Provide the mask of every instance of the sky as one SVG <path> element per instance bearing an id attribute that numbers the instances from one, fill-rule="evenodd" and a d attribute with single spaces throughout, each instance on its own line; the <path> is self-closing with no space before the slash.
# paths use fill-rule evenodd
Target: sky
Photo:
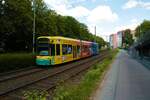
<path id="1" fill-rule="evenodd" d="M 97 35 L 103 37 L 107 42 L 108 40 L 108 36 L 111 34 L 113 34 L 121 30 L 123 30 L 129 28 L 132 30 L 134 30 L 138 24 L 139 25 L 144 19 L 149 20 L 150 20 L 150 0 L 44 0 L 47 5 L 49 8 L 54 10 L 59 14 L 63 15 L 64 16 L 72 16 L 78 20 L 79 21 L 87 25 L 89 30 L 93 35 L 94 33 L 94 28 L 96 25 L 96 31 Z"/>

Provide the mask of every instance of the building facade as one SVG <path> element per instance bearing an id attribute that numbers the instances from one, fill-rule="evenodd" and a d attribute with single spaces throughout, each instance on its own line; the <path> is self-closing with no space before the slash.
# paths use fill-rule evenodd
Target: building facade
<path id="1" fill-rule="evenodd" d="M 110 35 L 109 39 L 110 47 L 113 48 L 113 35 L 114 34 Z"/>
<path id="2" fill-rule="evenodd" d="M 116 33 L 118 34 L 117 35 L 118 47 L 121 48 L 122 46 L 122 33 L 124 32 L 120 31 Z"/>
<path id="3" fill-rule="evenodd" d="M 117 48 L 118 47 L 118 43 L 117 40 L 118 42 L 117 38 L 118 40 L 117 36 L 118 38 L 117 34 L 111 34 L 109 40 L 111 49 L 112 48 Z"/>

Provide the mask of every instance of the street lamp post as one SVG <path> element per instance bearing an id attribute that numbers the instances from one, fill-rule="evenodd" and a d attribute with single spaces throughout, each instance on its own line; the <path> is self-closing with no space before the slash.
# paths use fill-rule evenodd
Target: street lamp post
<path id="1" fill-rule="evenodd" d="M 96 26 L 94 27 L 95 35 L 95 40 L 94 40 L 96 43 Z"/>
<path id="2" fill-rule="evenodd" d="M 32 36 L 33 34 L 33 38 L 32 41 L 33 39 L 32 43 L 33 42 L 32 46 L 33 45 L 32 53 L 35 54 L 35 16 L 36 18 L 35 11 L 35 0 L 33 0 L 33 14 L 34 12 L 33 17 L 33 32 Z"/>

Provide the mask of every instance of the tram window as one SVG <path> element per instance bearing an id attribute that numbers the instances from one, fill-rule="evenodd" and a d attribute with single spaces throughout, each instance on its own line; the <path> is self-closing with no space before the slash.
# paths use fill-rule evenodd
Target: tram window
<path id="1" fill-rule="evenodd" d="M 77 46 L 77 53 L 80 53 L 80 46 Z"/>
<path id="2" fill-rule="evenodd" d="M 87 47 L 85 46 L 84 45 L 82 49 L 84 53 L 85 52 L 86 52 Z"/>
<path id="3" fill-rule="evenodd" d="M 69 51 L 66 53 L 71 54 L 72 52 L 72 45 L 68 45 L 67 51 Z"/>
<path id="4" fill-rule="evenodd" d="M 62 46 L 62 53 L 63 55 L 67 54 L 67 46 L 68 45 L 64 44 Z"/>
<path id="5" fill-rule="evenodd" d="M 50 52 L 51 56 L 55 56 L 55 45 L 54 44 L 50 44 Z"/>
<path id="6" fill-rule="evenodd" d="M 56 54 L 59 55 L 60 55 L 60 44 L 56 44 Z"/>

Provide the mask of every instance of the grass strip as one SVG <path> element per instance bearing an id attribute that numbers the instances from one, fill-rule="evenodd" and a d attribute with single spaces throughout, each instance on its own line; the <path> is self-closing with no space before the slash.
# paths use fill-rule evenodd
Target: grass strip
<path id="1" fill-rule="evenodd" d="M 94 65 L 85 75 L 79 84 L 75 85 L 65 85 L 57 87 L 55 91 L 55 96 L 54 94 L 53 100 L 88 100 L 93 91 L 95 90 L 98 84 L 102 77 L 102 75 L 104 72 L 112 62 L 119 50 L 117 48 L 116 50 L 112 50 L 110 53 L 110 56 L 106 58 L 103 62 L 99 64 L 99 63 Z"/>

